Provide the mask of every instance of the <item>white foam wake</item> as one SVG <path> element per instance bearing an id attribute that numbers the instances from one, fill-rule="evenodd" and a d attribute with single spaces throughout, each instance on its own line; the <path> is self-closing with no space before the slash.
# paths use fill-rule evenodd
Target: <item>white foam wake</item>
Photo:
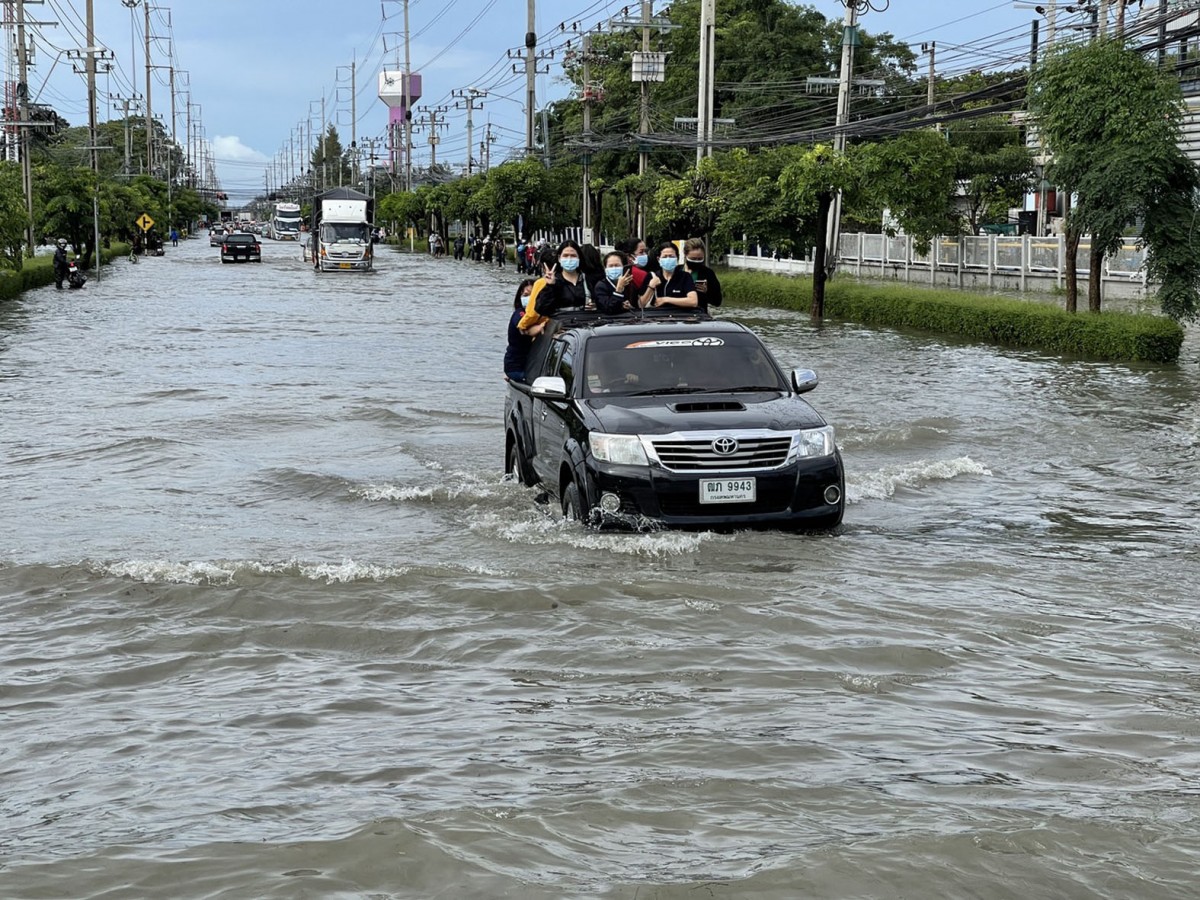
<path id="1" fill-rule="evenodd" d="M 898 488 L 917 488 L 931 482 L 948 480 L 965 475 L 990 477 L 992 473 L 984 466 L 965 456 L 947 460 L 922 460 L 900 466 L 890 466 L 873 473 L 868 473 L 848 479 L 847 490 L 848 499 L 851 503 L 875 499 L 889 499 L 894 496 Z"/>

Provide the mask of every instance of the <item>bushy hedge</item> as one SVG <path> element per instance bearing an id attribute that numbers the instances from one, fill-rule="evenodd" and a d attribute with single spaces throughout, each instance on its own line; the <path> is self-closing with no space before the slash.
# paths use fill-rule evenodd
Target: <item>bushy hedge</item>
<path id="1" fill-rule="evenodd" d="M 880 285 L 839 279 L 827 284 L 825 312 L 831 318 L 887 327 L 908 327 L 996 343 L 1101 359 L 1168 363 L 1178 361 L 1184 334 L 1182 327 L 1171 319 L 1157 315 L 1111 312 L 1070 314 L 1061 308 L 1040 302 L 1018 300 L 951 290 L 941 290 L 895 285 Z M 726 304 L 786 308 L 806 312 L 811 308 L 811 279 L 727 270 L 720 275 Z"/>
<path id="2" fill-rule="evenodd" d="M 46 286 L 54 283 L 52 256 L 47 255 L 25 260 L 21 271 L 0 270 L 0 300 L 13 298 L 26 290 Z M 110 248 L 102 249 L 102 263 L 109 263 L 115 258 L 128 255 L 130 248 L 129 244 L 114 242 Z"/>

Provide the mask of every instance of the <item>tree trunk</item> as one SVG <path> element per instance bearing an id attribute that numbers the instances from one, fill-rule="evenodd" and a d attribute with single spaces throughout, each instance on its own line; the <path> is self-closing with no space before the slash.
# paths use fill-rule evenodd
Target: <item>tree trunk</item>
<path id="1" fill-rule="evenodd" d="M 1066 233 L 1064 266 L 1065 270 L 1066 292 L 1065 310 L 1071 314 L 1077 312 L 1078 284 L 1076 260 L 1082 233 L 1072 228 L 1068 228 Z"/>
<path id="2" fill-rule="evenodd" d="M 814 320 L 822 320 L 824 314 L 825 286 L 827 278 L 826 267 L 826 246 L 829 216 L 832 204 L 832 193 L 825 192 L 818 197 L 817 230 L 817 240 L 814 247 L 813 281 L 811 315 Z"/>
<path id="3" fill-rule="evenodd" d="M 1099 312 L 1101 308 L 1101 283 L 1103 270 L 1104 256 L 1103 249 L 1096 246 L 1096 239 L 1093 235 L 1093 245 L 1090 252 L 1088 297 L 1089 303 L 1089 312 Z"/>

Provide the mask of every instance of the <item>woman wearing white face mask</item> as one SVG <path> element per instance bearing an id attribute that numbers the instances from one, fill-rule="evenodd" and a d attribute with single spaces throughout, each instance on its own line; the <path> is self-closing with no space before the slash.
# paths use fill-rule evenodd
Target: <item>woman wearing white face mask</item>
<path id="1" fill-rule="evenodd" d="M 699 305 L 698 296 L 693 278 L 679 262 L 679 253 L 673 242 L 665 242 L 658 247 L 657 257 L 663 280 L 655 289 L 656 298 L 653 305 L 657 308 L 695 308 Z"/>

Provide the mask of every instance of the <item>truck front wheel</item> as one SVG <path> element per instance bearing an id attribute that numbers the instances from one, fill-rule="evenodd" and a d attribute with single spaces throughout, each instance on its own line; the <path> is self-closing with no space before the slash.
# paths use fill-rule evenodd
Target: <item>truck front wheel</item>
<path id="1" fill-rule="evenodd" d="M 568 520 L 582 524 L 587 522 L 587 508 L 584 500 L 575 481 L 570 481 L 563 490 L 561 501 L 563 516 Z"/>

